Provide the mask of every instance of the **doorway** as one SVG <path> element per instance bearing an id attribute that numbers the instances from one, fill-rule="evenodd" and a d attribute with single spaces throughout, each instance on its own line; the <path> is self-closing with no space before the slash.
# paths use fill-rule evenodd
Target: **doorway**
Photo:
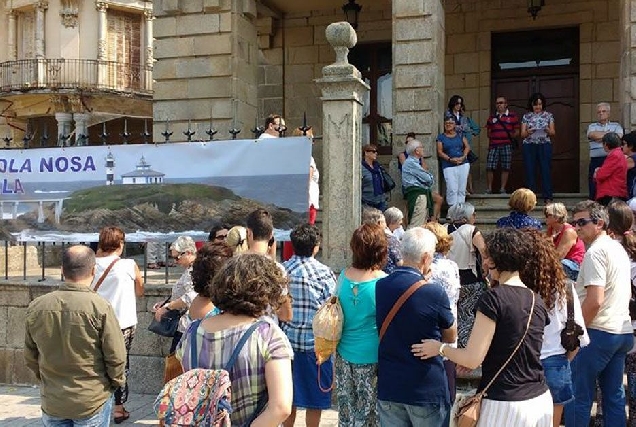
<path id="1" fill-rule="evenodd" d="M 580 147 L 579 138 L 579 63 L 578 59 L 579 43 L 579 28 L 564 28 L 563 29 L 497 33 L 492 35 L 492 106 L 497 96 L 505 96 L 508 102 L 508 108 L 521 118 L 528 110 L 528 99 L 532 93 L 540 92 L 545 96 L 547 103 L 545 109 L 554 115 L 556 135 L 551 138 L 553 146 L 552 171 L 552 181 L 554 192 L 563 193 L 579 192 Z M 525 179 L 521 149 L 516 149 L 514 153 L 508 186 L 508 192 L 524 186 Z M 494 182 L 492 188 L 499 188 L 499 182 Z M 538 178 L 539 190 L 542 184 Z M 495 179 L 500 175 L 496 172 Z"/>

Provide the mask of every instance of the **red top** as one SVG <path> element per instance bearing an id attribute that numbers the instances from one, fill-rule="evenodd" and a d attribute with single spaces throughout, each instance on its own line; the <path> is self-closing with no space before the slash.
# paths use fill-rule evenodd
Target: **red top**
<path id="1" fill-rule="evenodd" d="M 585 249 L 584 242 L 577 236 L 575 244 L 571 247 L 569 251 L 564 258 L 575 262 L 579 265 L 581 264 L 585 253 Z M 559 244 L 566 230 L 574 227 L 566 223 L 559 234 L 553 237 L 553 241 L 556 248 Z"/>
<path id="2" fill-rule="evenodd" d="M 519 117 L 513 112 L 509 110 L 508 114 L 504 114 L 500 115 L 494 114 L 489 117 L 486 126 L 490 140 L 490 146 L 500 146 L 513 144 L 507 133 L 514 136 L 515 130 L 519 128 Z M 507 128 L 508 133 L 506 131 Z"/>
<path id="3" fill-rule="evenodd" d="M 597 185 L 596 196 L 596 200 L 607 196 L 627 199 L 627 162 L 621 148 L 619 147 L 611 150 L 598 171 L 595 178 Z"/>

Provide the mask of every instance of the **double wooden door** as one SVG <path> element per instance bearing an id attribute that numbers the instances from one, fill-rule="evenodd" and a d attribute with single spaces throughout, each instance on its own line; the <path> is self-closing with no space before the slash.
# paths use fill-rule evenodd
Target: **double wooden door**
<path id="1" fill-rule="evenodd" d="M 545 109 L 554 115 L 556 135 L 551 138 L 553 145 L 552 172 L 552 181 L 554 192 L 563 192 L 568 193 L 579 192 L 579 164 L 580 163 L 578 74 L 549 74 L 545 73 L 493 78 L 492 91 L 493 107 L 496 96 L 504 96 L 507 100 L 509 109 L 517 114 L 520 120 L 528 110 L 528 99 L 533 92 L 542 92 L 547 102 Z M 514 151 L 512 165 L 508 187 L 509 191 L 522 187 L 525 181 L 522 152 L 521 147 Z M 499 182 L 495 182 L 492 188 L 499 188 Z M 539 191 L 541 187 L 540 177 L 538 178 Z M 499 174 L 495 174 L 496 180 Z"/>

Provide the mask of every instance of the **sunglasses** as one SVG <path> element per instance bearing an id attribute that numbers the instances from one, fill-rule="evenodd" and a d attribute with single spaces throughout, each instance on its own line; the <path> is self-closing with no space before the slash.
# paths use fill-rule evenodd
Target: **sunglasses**
<path id="1" fill-rule="evenodd" d="M 365 150 L 366 152 L 371 153 L 376 153 L 379 151 L 375 150 Z"/>
<path id="2" fill-rule="evenodd" d="M 175 256 L 170 255 L 170 258 L 178 261 L 182 256 L 186 254 L 187 253 L 183 252 Z"/>
<path id="3" fill-rule="evenodd" d="M 226 233 L 224 234 L 219 234 L 215 235 L 214 241 L 215 240 L 224 240 L 226 239 L 228 234 Z"/>
<path id="4" fill-rule="evenodd" d="M 579 219 L 572 221 L 572 225 L 575 226 L 582 227 L 590 223 L 592 223 L 596 224 L 596 220 L 595 220 L 591 218 L 579 218 Z"/>

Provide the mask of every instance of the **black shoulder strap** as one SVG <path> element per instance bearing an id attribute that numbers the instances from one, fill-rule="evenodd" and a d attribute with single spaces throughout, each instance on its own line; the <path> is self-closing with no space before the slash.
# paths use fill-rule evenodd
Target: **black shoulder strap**
<path id="1" fill-rule="evenodd" d="M 509 129 L 507 127 L 505 122 L 501 120 L 501 116 L 499 119 L 499 122 L 506 133 L 510 141 L 513 142 L 513 138 L 511 134 Z"/>
<path id="2" fill-rule="evenodd" d="M 567 302 L 567 321 L 569 322 L 574 321 L 574 307 L 572 289 L 572 281 L 568 280 L 566 282 L 567 292 L 566 296 Z"/>

